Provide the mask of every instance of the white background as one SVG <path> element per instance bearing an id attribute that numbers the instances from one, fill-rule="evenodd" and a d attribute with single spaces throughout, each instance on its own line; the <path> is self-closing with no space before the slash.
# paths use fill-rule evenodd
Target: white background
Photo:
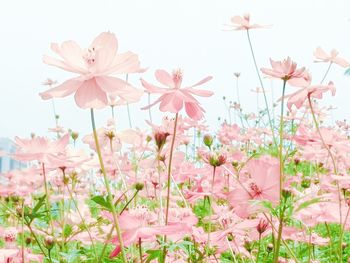
<path id="1" fill-rule="evenodd" d="M 206 116 L 209 124 L 215 128 L 219 116 L 227 119 L 227 113 L 222 102 L 222 95 L 234 100 L 235 86 L 233 72 L 241 72 L 240 84 L 241 100 L 244 108 L 248 111 L 256 111 L 256 96 L 250 90 L 259 86 L 253 65 L 245 33 L 241 31 L 227 32 L 222 31 L 224 23 L 229 23 L 230 17 L 250 12 L 253 22 L 273 25 L 271 29 L 252 30 L 251 35 L 259 67 L 269 67 L 269 57 L 278 60 L 290 56 L 301 66 L 305 66 L 311 70 L 315 83 L 319 82 L 328 65 L 313 63 L 313 50 L 320 45 L 327 51 L 335 47 L 342 56 L 350 60 L 349 34 L 350 30 L 350 1 L 328 1 L 314 0 L 275 1 L 257 0 L 227 1 L 183 0 L 171 1 L 167 0 L 89 1 L 85 0 L 55 1 L 42 0 L 22 1 L 15 0 L 7 1 L 2 0 L 0 4 L 0 124 L 0 137 L 27 136 L 32 132 L 42 135 L 47 135 L 47 128 L 55 126 L 50 102 L 41 100 L 37 94 L 47 88 L 40 84 L 49 77 L 61 82 L 73 76 L 59 69 L 48 66 L 42 63 L 43 54 L 53 55 L 50 49 L 50 43 L 74 40 L 84 47 L 88 46 L 95 36 L 104 31 L 114 32 L 119 40 L 119 50 L 123 52 L 129 50 L 138 54 L 143 66 L 150 69 L 141 76 L 150 82 L 154 81 L 153 72 L 160 67 L 169 70 L 180 67 L 184 69 L 184 82 L 190 85 L 210 74 L 215 78 L 204 87 L 215 91 L 215 97 L 200 100 L 207 111 Z M 336 98 L 327 97 L 322 104 L 338 107 L 334 112 L 335 119 L 349 118 L 350 78 L 343 75 L 345 70 L 335 65 L 331 70 L 328 80 L 332 78 L 337 88 Z M 84 134 L 90 132 L 89 112 L 76 107 L 73 96 L 56 100 L 57 112 L 61 115 L 60 124 Z M 146 126 L 143 119 L 147 119 L 148 113 L 139 109 L 146 104 L 146 97 L 139 103 L 131 106 L 133 124 L 142 127 Z M 120 128 L 128 127 L 125 106 L 116 110 Z M 98 125 L 102 125 L 110 114 L 109 109 L 97 112 Z M 281 83 L 277 81 L 273 83 L 275 98 L 279 97 Z M 129 81 L 140 88 L 139 75 L 132 75 Z M 265 87 L 270 87 L 270 80 L 265 80 Z M 296 89 L 288 86 L 287 93 Z M 153 116 L 158 108 L 152 108 Z M 264 105 L 261 97 L 260 105 Z M 155 119 L 160 118 L 160 113 Z"/>

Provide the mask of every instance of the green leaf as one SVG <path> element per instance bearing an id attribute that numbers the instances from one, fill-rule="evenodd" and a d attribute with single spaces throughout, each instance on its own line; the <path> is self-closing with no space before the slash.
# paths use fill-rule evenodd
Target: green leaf
<path id="1" fill-rule="evenodd" d="M 301 210 L 306 208 L 311 205 L 319 202 L 323 202 L 322 198 L 318 197 L 313 199 L 312 199 L 304 202 L 300 204 L 296 210 L 294 211 L 297 212 Z"/>
<path id="2" fill-rule="evenodd" d="M 109 203 L 104 197 L 105 196 L 94 196 L 90 199 L 93 201 L 98 204 L 104 208 L 109 211 L 111 211 L 111 207 Z"/>
<path id="3" fill-rule="evenodd" d="M 149 255 L 148 256 L 146 260 L 146 263 L 149 263 L 153 260 L 157 258 L 159 263 L 164 263 L 163 258 L 163 254 L 162 250 L 148 250 L 145 252 Z"/>

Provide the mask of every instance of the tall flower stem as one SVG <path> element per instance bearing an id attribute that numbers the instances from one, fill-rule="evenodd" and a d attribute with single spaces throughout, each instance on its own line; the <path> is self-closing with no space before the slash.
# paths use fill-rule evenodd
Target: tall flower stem
<path id="1" fill-rule="evenodd" d="M 257 64 L 254 52 L 251 41 L 250 37 L 249 30 L 246 30 L 247 34 L 247 36 L 251 52 L 254 63 L 254 64 L 259 81 L 263 92 L 264 100 L 266 108 L 269 121 L 270 127 L 272 134 L 273 140 L 275 145 L 277 145 L 276 139 L 274 133 L 274 129 L 270 113 L 267 99 L 265 90 L 260 74 Z"/>
<path id="2" fill-rule="evenodd" d="M 282 192 L 283 182 L 284 168 L 283 149 L 283 137 L 284 119 L 284 115 L 283 117 L 284 111 L 284 99 L 286 84 L 286 80 L 283 81 L 283 86 L 281 102 L 281 114 L 280 119 L 279 138 L 279 152 L 280 170 L 280 200 L 282 200 Z"/>
<path id="3" fill-rule="evenodd" d="M 169 224 L 168 223 L 169 211 L 170 197 L 171 181 L 172 161 L 174 147 L 176 134 L 177 124 L 178 117 L 178 113 L 176 113 L 174 123 L 173 136 L 172 138 L 170 151 L 168 168 L 167 175 L 167 191 L 166 204 L 165 221 L 165 225 Z M 164 247 L 163 252 L 163 256 L 165 260 L 166 257 L 166 247 Z M 167 237 L 165 235 L 164 239 L 164 243 L 166 243 L 166 241 Z"/>
<path id="4" fill-rule="evenodd" d="M 283 186 L 284 168 L 283 147 L 283 135 L 284 121 L 283 117 L 284 111 L 284 99 L 286 84 L 287 80 L 283 80 L 283 88 L 282 92 L 281 111 L 280 121 L 279 136 L 279 151 L 280 173 L 280 183 L 279 181 L 280 187 L 280 204 L 282 204 L 282 192 Z M 284 214 L 285 210 L 285 206 L 283 205 L 284 206 L 280 209 L 279 220 L 279 224 L 276 243 L 275 250 L 274 258 L 274 262 L 277 263 L 278 261 L 279 251 L 281 243 L 283 226 Z"/>
<path id="5" fill-rule="evenodd" d="M 152 119 L 151 108 L 148 108 L 148 111 L 150 122 L 153 123 Z M 150 97 L 151 95 L 148 91 L 147 95 L 148 93 L 148 105 L 152 104 L 150 102 Z"/>
<path id="6" fill-rule="evenodd" d="M 216 166 L 213 166 L 212 181 L 211 188 L 211 196 L 209 196 L 207 196 L 209 205 L 209 218 L 208 235 L 207 241 L 208 255 L 207 254 L 209 260 L 210 256 L 209 249 L 210 247 L 210 236 L 212 228 L 212 220 L 211 222 L 212 210 L 211 198 L 212 195 L 213 197 L 214 184 L 215 180 Z"/>
<path id="7" fill-rule="evenodd" d="M 118 218 L 116 213 L 116 209 L 114 205 L 110 187 L 106 172 L 103 161 L 99 143 L 96 128 L 94 116 L 94 111 L 92 107 L 90 110 L 91 116 L 91 120 L 94 138 L 99 161 L 105 184 L 107 192 L 107 196 L 109 204 L 110 204 L 113 217 L 113 219 L 116 229 L 119 242 L 121 250 L 122 258 L 123 263 L 127 263 L 127 260 L 125 252 L 124 245 L 119 224 Z"/>
<path id="8" fill-rule="evenodd" d="M 332 65 L 332 62 L 330 62 L 328 67 L 320 83 L 321 85 L 323 83 L 327 76 L 329 72 Z"/>
<path id="9" fill-rule="evenodd" d="M 47 218 L 48 216 L 49 225 L 51 226 L 52 234 L 53 236 L 54 234 L 54 229 L 52 221 L 51 213 L 50 200 L 49 195 L 49 191 L 47 185 L 48 184 L 47 181 L 45 169 L 45 166 L 43 162 L 42 164 L 42 169 L 44 180 L 44 185 L 46 201 L 45 204 L 46 202 Z"/>
<path id="10" fill-rule="evenodd" d="M 310 109 L 314 123 L 316 127 L 316 129 L 320 137 L 321 141 L 323 145 L 326 149 L 331 159 L 333 166 L 333 172 L 336 176 L 337 172 L 337 168 L 335 160 L 333 155 L 329 147 L 326 142 L 325 142 L 318 124 L 314 111 L 311 100 L 311 94 L 308 94 L 308 100 Z M 340 229 L 339 250 L 339 258 L 340 256 L 339 262 L 342 262 L 343 253 L 342 252 L 343 248 L 342 247 L 343 233 L 344 229 L 342 227 L 342 203 L 341 190 L 338 182 L 336 182 L 337 187 L 338 191 L 339 211 L 340 225 Z"/>

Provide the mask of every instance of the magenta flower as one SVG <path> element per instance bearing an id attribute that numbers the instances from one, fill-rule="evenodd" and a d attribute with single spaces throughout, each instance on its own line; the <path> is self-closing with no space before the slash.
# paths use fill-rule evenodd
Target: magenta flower
<path id="1" fill-rule="evenodd" d="M 97 36 L 88 49 L 82 49 L 79 45 L 72 41 L 65 41 L 60 45 L 53 43 L 50 48 L 63 60 L 56 59 L 48 56 L 44 56 L 43 60 L 46 64 L 58 67 L 67 71 L 79 74 L 79 76 L 68 80 L 58 86 L 41 93 L 40 96 L 45 100 L 56 97 L 65 97 L 75 92 L 75 100 L 78 106 L 82 108 L 102 108 L 108 105 L 108 101 L 107 94 L 121 97 L 122 100 L 129 100 L 133 102 L 141 97 L 142 91 L 136 89 L 122 79 L 110 75 L 115 74 L 123 74 L 138 72 L 142 71 L 139 64 L 138 56 L 131 52 L 117 54 L 118 43 L 114 34 L 108 32 L 104 32 Z"/>
<path id="2" fill-rule="evenodd" d="M 181 88 L 182 81 L 183 75 L 181 70 L 175 70 L 172 75 L 164 70 L 156 70 L 155 75 L 156 79 L 162 84 L 169 88 L 164 88 L 158 87 L 149 83 L 142 79 L 141 80 L 142 84 L 148 93 L 157 93 L 162 94 L 155 102 L 141 109 L 147 109 L 159 103 L 160 103 L 160 110 L 163 112 L 167 112 L 178 113 L 185 105 L 185 110 L 189 117 L 195 120 L 199 120 L 203 118 L 203 114 L 205 111 L 200 105 L 193 95 L 208 97 L 213 95 L 213 92 L 204 90 L 194 89 L 194 87 L 201 85 L 207 82 L 213 78 L 210 76 L 207 77 L 195 84 L 189 87 Z"/>

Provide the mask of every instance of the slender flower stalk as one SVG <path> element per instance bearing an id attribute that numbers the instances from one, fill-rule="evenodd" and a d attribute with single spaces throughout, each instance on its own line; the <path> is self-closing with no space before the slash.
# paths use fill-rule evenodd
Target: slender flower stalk
<path id="1" fill-rule="evenodd" d="M 280 198 L 280 205 L 282 202 L 282 195 L 284 171 L 284 167 L 283 148 L 283 135 L 284 121 L 283 117 L 284 111 L 284 98 L 287 79 L 284 79 L 283 82 L 282 98 L 281 105 L 280 127 L 279 132 L 280 140 L 279 144 L 279 148 L 280 178 L 280 189 L 279 194 Z M 278 262 L 279 252 L 282 236 L 283 225 L 285 209 L 285 208 L 284 204 L 282 209 L 281 207 L 279 218 L 279 224 L 276 243 L 274 258 L 274 262 L 276 263 Z"/>
<path id="2" fill-rule="evenodd" d="M 169 158 L 167 176 L 167 191 L 166 204 L 165 221 L 165 225 L 168 225 L 169 213 L 170 198 L 171 182 L 172 163 L 172 159 L 173 155 L 175 141 L 176 135 L 177 125 L 178 117 L 178 113 L 176 113 L 174 123 L 174 127 L 173 131 L 171 144 Z M 165 246 L 163 250 L 163 256 L 165 260 L 166 256 L 167 251 Z M 166 243 L 166 240 L 167 238 L 165 234 L 164 239 L 164 243 Z"/>
<path id="3" fill-rule="evenodd" d="M 54 234 L 54 229 L 52 220 L 51 211 L 50 201 L 49 194 L 47 178 L 46 179 L 45 165 L 46 164 L 42 163 L 42 169 L 44 180 L 44 185 L 46 201 L 45 203 L 46 205 L 46 211 L 49 223 L 48 221 L 48 223 L 51 227 L 52 233 L 53 236 Z"/>
<path id="4" fill-rule="evenodd" d="M 331 62 L 330 62 L 328 67 L 320 83 L 321 85 L 323 83 L 327 76 L 330 70 L 333 63 Z"/>
<path id="5" fill-rule="evenodd" d="M 265 89 L 263 83 L 257 64 L 253 48 L 250 37 L 249 30 L 248 28 L 246 31 L 247 32 L 247 36 L 251 52 L 254 64 L 259 81 L 263 92 L 264 100 L 268 117 L 270 127 L 273 139 L 275 145 L 277 145 L 276 138 L 275 139 L 274 129 L 271 117 L 267 99 Z"/>
<path id="6" fill-rule="evenodd" d="M 123 263 L 127 263 L 127 260 L 125 252 L 124 245 L 119 224 L 118 218 L 116 213 L 116 209 L 114 205 L 110 187 L 106 172 L 104 165 L 100 148 L 97 134 L 94 116 L 94 111 L 92 107 L 90 110 L 93 133 L 97 152 L 99 161 L 105 184 L 107 192 L 107 196 L 109 204 L 110 204 L 113 217 L 113 219 L 117 234 L 121 250 L 122 258 Z"/>

